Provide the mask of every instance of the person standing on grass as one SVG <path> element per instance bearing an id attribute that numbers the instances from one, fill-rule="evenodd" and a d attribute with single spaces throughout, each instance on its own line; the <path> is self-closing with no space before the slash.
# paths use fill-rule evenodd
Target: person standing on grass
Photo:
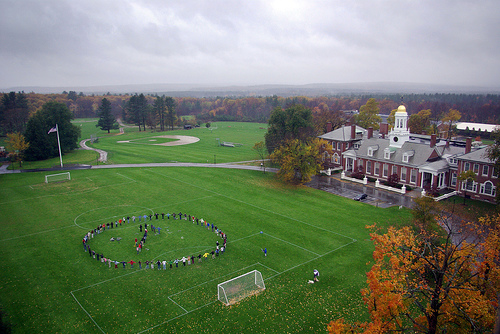
<path id="1" fill-rule="evenodd" d="M 133 223 L 135 223 L 135 221 L 136 217 L 134 216 L 132 216 Z"/>
<path id="2" fill-rule="evenodd" d="M 173 260 L 169 260 L 169 265 L 171 270 L 173 265 Z"/>
<path id="3" fill-rule="evenodd" d="M 157 227 L 158 234 L 160 234 L 160 232 L 161 228 L 159 227 Z"/>
<path id="4" fill-rule="evenodd" d="M 157 264 L 158 270 L 162 269 L 160 268 L 161 264 L 161 261 L 159 260 L 157 260 Z"/>
<path id="5" fill-rule="evenodd" d="M 138 261 L 139 269 L 142 269 L 142 264 L 140 260 Z"/>
<path id="6" fill-rule="evenodd" d="M 139 227 L 140 231 L 141 234 L 142 232 L 142 223 Z"/>
<path id="7" fill-rule="evenodd" d="M 264 248 L 263 251 L 266 258 L 267 256 L 267 248 Z"/>
<path id="8" fill-rule="evenodd" d="M 177 259 L 176 258 L 174 262 L 176 266 L 177 269 L 178 265 L 179 260 Z"/>
<path id="9" fill-rule="evenodd" d="M 319 278 L 318 280 L 319 275 L 320 275 L 318 270 L 316 269 L 314 269 L 313 274 L 314 274 L 313 281 L 315 282 L 319 282 Z"/>
<path id="10" fill-rule="evenodd" d="M 145 269 L 148 269 L 149 265 L 149 261 L 147 261 L 149 260 L 145 261 Z"/>
<path id="11" fill-rule="evenodd" d="M 186 258 L 183 256 L 181 260 L 182 260 L 183 264 L 183 266 L 186 266 Z"/>

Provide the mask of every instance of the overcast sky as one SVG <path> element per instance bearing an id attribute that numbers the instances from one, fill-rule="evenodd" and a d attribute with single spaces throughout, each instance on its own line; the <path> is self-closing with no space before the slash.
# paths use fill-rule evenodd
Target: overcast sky
<path id="1" fill-rule="evenodd" d="M 81 86 L 164 83 L 213 84 L 292 84 L 370 82 L 409 82 L 491 87 L 500 87 L 500 0 L 388 0 L 384 1 L 320 0 L 295 1 L 291 0 L 211 0 L 201 1 L 179 0 L 0 0 L 0 89 L 17 86 Z"/>

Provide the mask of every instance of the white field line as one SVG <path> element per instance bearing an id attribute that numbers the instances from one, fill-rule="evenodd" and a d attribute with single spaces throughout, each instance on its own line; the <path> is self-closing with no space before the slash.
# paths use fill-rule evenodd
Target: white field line
<path id="1" fill-rule="evenodd" d="M 292 243 L 279 238 L 266 233 L 266 236 L 269 236 L 276 239 L 288 244 L 289 244 L 295 247 L 299 248 L 303 250 L 311 253 L 317 256 L 320 256 L 320 254 L 314 252 L 302 247 Z"/>
<path id="2" fill-rule="evenodd" d="M 5 241 L 13 240 L 40 234 L 53 232 L 56 231 L 72 227 L 77 227 L 74 225 L 70 225 L 66 226 L 53 229 L 46 230 L 38 232 L 27 234 L 10 238 L 2 239 L 0 239 L 0 242 Z"/>
<path id="3" fill-rule="evenodd" d="M 89 317 L 99 330 L 103 333 L 105 333 L 102 329 L 93 318 L 81 304 L 75 296 L 74 295 L 72 290 L 70 293 L 73 298 L 74 298 L 77 303 L 82 309 Z"/>

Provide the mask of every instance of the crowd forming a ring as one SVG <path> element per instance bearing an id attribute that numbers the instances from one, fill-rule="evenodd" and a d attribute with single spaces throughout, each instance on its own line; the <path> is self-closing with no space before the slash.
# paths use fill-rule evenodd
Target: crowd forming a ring
<path id="1" fill-rule="evenodd" d="M 83 250 L 88 253 L 89 257 L 97 260 L 110 268 L 117 268 L 121 265 L 124 269 L 129 267 L 134 270 L 134 264 L 138 265 L 137 269 L 148 269 L 167 270 L 167 267 L 171 269 L 179 267 L 179 262 L 184 266 L 194 264 L 196 260 L 201 263 L 203 260 L 214 259 L 224 253 L 226 249 L 227 235 L 216 226 L 206 221 L 184 213 L 181 212 L 177 213 L 157 213 L 141 216 L 124 217 L 121 219 L 108 223 L 104 223 L 87 232 L 83 238 Z M 162 220 L 169 219 L 178 220 L 184 220 L 200 226 L 214 233 L 222 239 L 221 246 L 217 240 L 214 249 L 197 254 L 193 254 L 180 257 L 182 258 L 155 259 L 145 261 L 123 260 L 112 259 L 92 248 L 89 243 L 94 237 L 108 231 L 120 228 L 123 225 L 133 223 L 139 223 L 139 231 L 144 234 L 141 239 L 135 238 L 134 245 L 138 256 L 145 247 L 146 242 L 148 238 L 148 230 L 157 235 L 161 235 L 161 227 L 154 225 L 154 222 L 160 220 L 160 215 Z M 117 238 L 111 237 L 110 241 L 119 243 L 122 238 L 118 237 Z"/>

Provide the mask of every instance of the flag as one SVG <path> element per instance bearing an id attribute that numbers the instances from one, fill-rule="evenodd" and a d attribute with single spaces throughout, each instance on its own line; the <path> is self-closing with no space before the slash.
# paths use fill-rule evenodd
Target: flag
<path id="1" fill-rule="evenodd" d="M 58 130 L 56 129 L 58 128 L 55 127 L 51 128 L 48 132 L 48 134 L 53 133 L 51 132 L 56 132 Z"/>

